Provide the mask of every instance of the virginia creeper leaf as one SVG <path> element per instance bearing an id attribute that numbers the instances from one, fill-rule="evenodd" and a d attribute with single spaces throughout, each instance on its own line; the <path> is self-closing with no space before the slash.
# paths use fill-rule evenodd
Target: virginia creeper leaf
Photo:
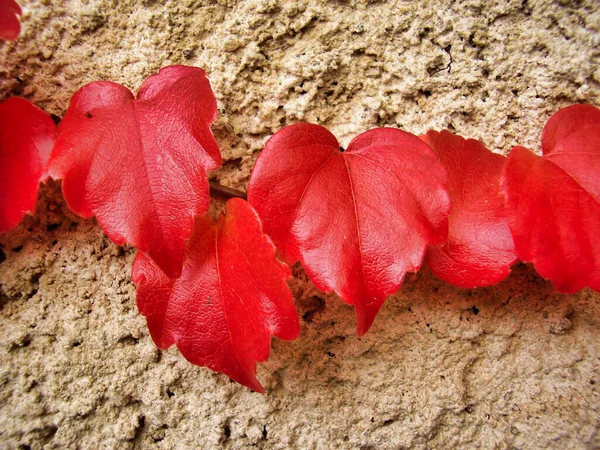
<path id="1" fill-rule="evenodd" d="M 240 199 L 230 199 L 226 205 L 226 213 L 216 224 L 206 215 L 197 218 L 194 233 L 186 247 L 186 258 L 180 279 L 169 279 L 146 253 L 138 252 L 132 269 L 132 279 L 137 285 L 137 301 L 139 310 L 147 319 L 149 330 L 156 345 L 164 350 L 174 343 L 189 361 L 224 373 L 236 381 L 258 392 L 265 391 L 256 377 L 256 362 L 265 361 L 269 355 L 271 335 L 287 340 L 294 340 L 299 335 L 299 323 L 291 292 L 284 281 L 292 276 L 289 267 L 275 258 L 275 249 L 270 239 L 263 234 L 259 218 L 248 203 Z"/>
<path id="2" fill-rule="evenodd" d="M 544 129 L 542 136 L 542 151 L 546 159 L 550 160 L 565 171 L 600 203 L 600 110 L 593 106 L 580 104 L 568 107 L 559 111 L 551 117 Z"/>
<path id="3" fill-rule="evenodd" d="M 386 297 L 398 289 L 407 271 L 416 271 L 421 266 L 427 244 L 443 243 L 447 235 L 447 218 L 450 207 L 446 186 L 446 173 L 432 149 L 416 136 L 396 129 L 384 128 L 371 130 L 356 137 L 345 152 L 341 152 L 337 139 L 323 127 L 309 124 L 296 124 L 284 128 L 269 139 L 254 166 L 249 186 L 248 197 L 263 221 L 265 231 L 272 239 L 289 265 L 300 260 L 317 289 L 327 292 L 335 291 L 346 303 L 356 306 L 357 332 L 360 336 L 368 330 Z"/>
<path id="4" fill-rule="evenodd" d="M 83 87 L 72 97 L 68 111 L 58 128 L 59 135 L 51 156 L 48 173 L 54 178 L 62 178 L 63 194 L 70 208 L 83 217 L 95 216 L 107 235 L 119 245 L 129 242 L 152 257 L 169 277 L 180 275 L 186 239 L 191 236 L 195 215 L 203 214 L 210 204 L 207 172 L 221 164 L 220 151 L 209 127 L 216 117 L 216 101 L 203 69 L 173 65 L 148 78 L 140 87 L 137 98 L 125 87 L 111 82 L 94 82 Z"/>
<path id="5" fill-rule="evenodd" d="M 36 106 L 24 99 L 16 97 L 11 97 L 0 104 L 0 232 L 8 231 L 18 224 L 26 213 L 34 213 L 37 201 L 39 183 L 44 173 L 56 135 L 56 127 L 49 115 Z"/>
<path id="6" fill-rule="evenodd" d="M 600 292 L 600 111 L 589 105 L 573 105 L 558 112 L 550 118 L 542 135 L 543 156 L 537 156 L 521 146 L 513 148 L 508 158 L 501 181 L 501 190 L 505 196 L 509 221 L 518 255 L 524 262 L 532 262 L 541 276 L 551 280 L 558 290 L 565 293 L 576 292 L 587 286 Z"/>
<path id="7" fill-rule="evenodd" d="M 517 258 L 505 211 L 503 196 L 499 192 L 499 183 L 506 158 L 490 151 L 480 141 L 460 137 L 446 130 L 440 132 L 430 131 L 422 138 L 434 149 L 448 174 L 449 180 L 449 191 L 452 208 L 449 218 L 448 240 L 441 245 L 429 247 L 427 254 L 428 265 L 434 274 L 445 281 L 464 288 L 471 288 L 496 284 L 509 275 L 511 266 Z"/>
<path id="8" fill-rule="evenodd" d="M 21 31 L 21 27 L 18 16 L 22 15 L 22 11 L 16 0 L 0 0 L 0 39 L 13 40 L 17 39 Z"/>

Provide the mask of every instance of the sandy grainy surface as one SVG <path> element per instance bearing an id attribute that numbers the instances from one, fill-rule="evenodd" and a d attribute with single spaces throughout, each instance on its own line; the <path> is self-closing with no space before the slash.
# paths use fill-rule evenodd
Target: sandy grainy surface
<path id="1" fill-rule="evenodd" d="M 0 239 L 0 447 L 29 449 L 218 448 L 487 449 L 600 448 L 600 295 L 587 290 L 575 295 L 559 295 L 527 265 L 516 266 L 510 278 L 496 287 L 463 291 L 435 279 L 427 269 L 408 277 L 401 291 L 386 302 L 371 331 L 362 339 L 355 338 L 353 311 L 333 295 L 325 296 L 315 290 L 300 267 L 294 267 L 295 278 L 290 282 L 301 318 L 302 335 L 295 343 L 273 342 L 271 359 L 258 370 L 268 394 L 258 395 L 220 375 L 187 363 L 174 348 L 161 353 L 155 346 L 135 305 L 135 288 L 129 279 L 134 250 L 113 246 L 93 220 L 83 220 L 70 213 L 61 196 L 58 182 L 42 188 L 37 213 Z M 0 43 L 0 98 L 21 94 L 61 118 L 73 93 L 85 83 L 101 79 L 122 83 L 134 91 L 147 76 L 172 63 L 205 67 L 218 100 L 220 115 L 213 128 L 226 162 L 212 177 L 231 187 L 245 189 L 252 166 L 266 139 L 281 127 L 301 120 L 327 125 L 345 147 L 354 135 L 377 126 L 396 126 L 415 133 L 444 128 L 479 139 L 496 152 L 506 153 L 517 143 L 538 151 L 542 126 L 557 109 L 577 101 L 600 105 L 600 7 L 596 1 L 303 1 L 251 0 L 118 2 L 106 0 L 20 1 L 24 9 L 23 32 L 17 43 Z"/>

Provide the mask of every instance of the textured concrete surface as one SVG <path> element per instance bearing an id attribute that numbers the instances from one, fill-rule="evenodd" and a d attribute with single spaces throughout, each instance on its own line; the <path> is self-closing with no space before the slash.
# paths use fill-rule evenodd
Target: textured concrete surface
<path id="1" fill-rule="evenodd" d="M 298 266 L 291 284 L 302 321 L 302 336 L 292 344 L 274 340 L 270 360 L 258 369 L 268 394 L 258 395 L 206 369 L 189 365 L 176 350 L 157 351 L 135 306 L 135 290 L 129 275 L 134 250 L 112 245 L 93 220 L 80 220 L 66 209 L 57 182 L 43 187 L 37 213 L 0 239 L 0 448 L 101 448 L 352 448 L 481 449 L 600 448 L 600 295 L 587 290 L 575 295 L 559 295 L 528 266 L 518 265 L 509 279 L 496 287 L 461 291 L 434 278 L 427 269 L 408 277 L 402 289 L 385 304 L 371 331 L 362 339 L 355 338 L 353 311 L 338 299 L 318 293 Z M 214 177 L 229 186 L 244 190 L 252 166 L 265 140 L 282 126 L 301 120 L 324 124 L 346 145 L 353 136 L 374 126 L 397 126 L 415 133 L 447 127 L 467 137 L 479 138 L 494 151 L 505 153 L 516 143 L 538 150 L 543 123 L 559 108 L 578 101 L 600 104 L 600 7 L 596 1 L 352 1 L 202 0 L 123 2 L 105 0 L 19 1 L 24 7 L 23 34 L 17 43 L 0 43 L 0 98 L 21 94 L 60 118 L 73 92 L 87 82 L 105 78 L 136 89 L 146 76 L 171 63 L 205 67 L 218 99 L 220 115 L 213 129 L 227 161 Z"/>

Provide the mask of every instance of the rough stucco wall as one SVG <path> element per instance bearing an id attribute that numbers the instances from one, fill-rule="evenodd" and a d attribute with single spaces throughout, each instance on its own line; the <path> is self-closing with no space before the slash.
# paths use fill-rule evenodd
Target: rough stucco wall
<path id="1" fill-rule="evenodd" d="M 218 374 L 188 364 L 175 349 L 157 351 L 135 306 L 135 289 L 128 278 L 134 250 L 112 245 L 93 220 L 84 221 L 71 214 L 61 198 L 59 183 L 43 186 L 37 213 L 0 240 L 0 448 L 363 448 L 600 448 L 600 295 L 587 290 L 575 295 L 559 295 L 528 266 L 517 265 L 512 276 L 497 287 L 461 291 L 436 279 L 425 269 L 408 277 L 401 291 L 387 301 L 370 332 L 362 339 L 355 338 L 353 310 L 332 295 L 326 297 L 314 289 L 299 266 L 291 282 L 302 323 L 302 336 L 292 344 L 274 340 L 270 360 L 258 369 L 268 394 L 258 395 Z M 0 97 L 19 94 L 61 117 L 73 92 L 87 82 L 105 78 L 135 89 L 145 78 L 167 64 L 187 64 L 206 68 L 219 103 L 220 115 L 213 129 L 227 161 L 215 177 L 230 187 L 245 188 L 251 168 L 266 138 L 283 126 L 302 119 L 328 126 L 346 146 L 353 136 L 374 126 L 398 126 L 415 133 L 448 127 L 465 136 L 478 138 L 495 151 L 505 153 L 516 143 L 538 150 L 542 125 L 558 108 L 579 101 L 600 105 L 600 8 L 594 0 L 549 2 L 528 0 L 491 2 L 477 1 L 252 1 L 119 2 L 106 0 L 23 1 L 23 34 L 17 43 L 0 43 Z"/>

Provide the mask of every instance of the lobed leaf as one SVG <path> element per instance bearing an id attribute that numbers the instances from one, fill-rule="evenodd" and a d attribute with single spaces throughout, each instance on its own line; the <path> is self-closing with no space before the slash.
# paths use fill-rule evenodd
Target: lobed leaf
<path id="1" fill-rule="evenodd" d="M 396 129 L 386 128 L 374 129 L 356 137 L 345 152 L 341 152 L 336 138 L 323 127 L 309 124 L 296 124 L 284 128 L 268 140 L 257 161 L 251 176 L 248 193 L 249 202 L 256 208 L 263 222 L 265 231 L 273 240 L 285 260 L 290 264 L 300 260 L 317 289 L 327 292 L 335 291 L 346 303 L 356 306 L 357 332 L 360 336 L 368 330 L 386 297 L 398 289 L 407 271 L 416 271 L 420 267 L 427 245 L 444 242 L 447 235 L 447 221 L 450 205 L 446 188 L 446 173 L 432 150 L 416 136 Z"/>
<path id="2" fill-rule="evenodd" d="M 132 278 L 137 287 L 137 301 L 139 310 L 147 319 L 149 330 L 157 346 L 164 350 L 175 343 L 188 361 L 224 373 L 236 381 L 258 392 L 265 391 L 256 377 L 256 362 L 266 361 L 269 354 L 271 335 L 287 340 L 294 340 L 299 335 L 299 323 L 292 296 L 285 281 L 292 276 L 289 267 L 275 258 L 275 249 L 269 238 L 263 234 L 260 219 L 248 203 L 240 199 L 230 199 L 226 205 L 226 213 L 216 224 L 206 215 L 197 218 L 194 233 L 186 248 L 186 258 L 181 277 L 177 279 L 168 278 L 147 254 L 138 251 L 132 270 Z"/>
<path id="3" fill-rule="evenodd" d="M 449 192 L 452 208 L 449 218 L 449 229 L 447 241 L 440 245 L 428 247 L 427 262 L 433 273 L 445 281 L 460 287 L 471 288 L 495 284 L 506 278 L 510 273 L 510 267 L 517 259 L 516 253 L 505 212 L 504 198 L 499 192 L 499 183 L 506 158 L 490 151 L 481 142 L 471 139 L 465 139 L 446 130 L 439 132 L 429 131 L 423 138 L 434 150 L 448 173 L 449 181 Z"/>
<path id="4" fill-rule="evenodd" d="M 192 234 L 194 217 L 207 211 L 209 203 L 208 171 L 217 168 L 221 162 L 220 151 L 210 129 L 216 115 L 216 102 L 204 71 L 198 68 L 171 65 L 150 77 L 140 87 L 137 99 L 123 86 L 110 82 L 94 82 L 83 87 L 72 97 L 68 111 L 58 128 L 59 135 L 51 156 L 48 173 L 55 179 L 63 178 L 63 194 L 70 208 L 83 217 L 95 216 L 107 235 L 119 245 L 129 242 L 152 257 L 169 277 L 177 277 L 181 272 L 185 242 Z"/>
<path id="5" fill-rule="evenodd" d="M 545 158 L 561 168 L 600 203 L 600 110 L 594 106 L 581 104 L 568 107 L 559 111 L 551 117 L 544 129 L 542 136 L 542 151 Z"/>
<path id="6" fill-rule="evenodd" d="M 508 158 L 501 180 L 501 191 L 505 195 L 509 223 L 519 258 L 526 262 L 532 262 L 541 276 L 551 280 L 558 290 L 565 293 L 576 292 L 587 286 L 600 292 L 600 111 L 589 105 L 574 105 L 560 111 L 551 117 L 542 134 L 543 157 L 535 155 L 523 147 L 514 147 Z"/>
<path id="7" fill-rule="evenodd" d="M 50 116 L 41 109 L 24 99 L 16 97 L 11 97 L 0 104 L 0 232 L 8 231 L 17 225 L 26 213 L 34 213 L 36 206 L 40 180 L 44 174 L 48 160 L 56 135 L 56 127 Z"/>

